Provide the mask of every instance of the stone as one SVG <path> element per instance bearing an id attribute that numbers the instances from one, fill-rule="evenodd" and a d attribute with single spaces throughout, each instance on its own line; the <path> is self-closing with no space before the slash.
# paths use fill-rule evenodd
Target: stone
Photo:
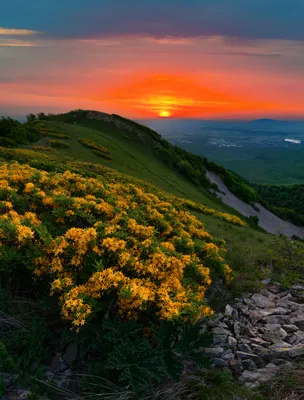
<path id="1" fill-rule="evenodd" d="M 2 381 L 4 385 L 5 388 L 7 388 L 13 384 L 15 382 L 16 382 L 19 376 L 18 374 L 2 373 L 0 371 L 0 382 Z"/>
<path id="2" fill-rule="evenodd" d="M 269 358 L 286 358 L 290 357 L 292 358 L 304 355 L 304 345 L 297 345 L 299 346 L 280 347 L 276 349 L 270 350 L 271 351 L 265 355 Z"/>
<path id="3" fill-rule="evenodd" d="M 228 362 L 220 358 L 216 358 L 211 361 L 213 361 L 213 365 L 217 367 L 222 367 L 220 368 L 226 367 L 228 366 Z"/>
<path id="4" fill-rule="evenodd" d="M 270 342 L 275 343 L 276 341 L 283 340 L 288 336 L 287 332 L 283 329 L 281 327 L 279 324 L 266 324 L 265 327 L 268 330 L 264 333 L 263 338 L 263 339 Z"/>
<path id="5" fill-rule="evenodd" d="M 233 348 L 236 347 L 237 343 L 237 341 L 234 337 L 230 336 L 228 338 L 228 346 Z"/>
<path id="6" fill-rule="evenodd" d="M 203 351 L 208 355 L 211 357 L 219 357 L 223 354 L 225 350 L 221 347 L 210 347 L 208 348 L 204 348 Z"/>
<path id="7" fill-rule="evenodd" d="M 283 365 L 284 369 L 288 368 L 289 369 L 293 368 L 293 364 L 285 359 L 277 358 L 279 359 L 272 359 L 271 362 L 276 365 L 282 367 Z"/>
<path id="8" fill-rule="evenodd" d="M 255 353 L 260 354 L 264 352 L 265 348 L 261 346 L 256 344 L 252 344 L 252 348 Z"/>
<path id="9" fill-rule="evenodd" d="M 223 313 L 227 316 L 228 316 L 232 317 L 233 311 L 234 313 L 234 308 L 232 307 L 228 304 L 227 304 L 225 309 L 225 313 Z"/>
<path id="10" fill-rule="evenodd" d="M 271 281 L 271 278 L 267 277 L 269 278 L 266 278 L 261 281 L 264 285 L 268 285 Z"/>
<path id="11" fill-rule="evenodd" d="M 50 366 L 48 367 L 53 371 L 62 371 L 68 368 L 67 367 L 67 366 L 64 359 L 63 359 L 61 354 L 60 353 L 56 353 L 52 360 L 52 362 Z"/>
<path id="12" fill-rule="evenodd" d="M 244 371 L 239 379 L 242 382 L 248 387 L 253 388 L 251 389 L 256 388 L 260 386 L 261 384 L 265 383 L 274 377 L 279 370 L 279 367 L 273 364 L 274 363 L 269 363 L 265 368 L 259 369 L 255 371 L 251 371 L 247 370 Z"/>
<path id="13" fill-rule="evenodd" d="M 215 335 L 217 334 L 213 335 L 213 340 L 215 345 L 219 345 L 222 346 L 226 345 L 228 337 L 228 335 Z"/>
<path id="14" fill-rule="evenodd" d="M 241 343 L 246 344 L 251 344 L 251 340 L 246 339 L 248 338 L 241 337 L 240 340 Z"/>
<path id="15" fill-rule="evenodd" d="M 31 392 L 27 390 L 15 389 L 8 389 L 10 390 L 6 390 L 4 394 L 4 399 L 7 400 L 24 400 L 28 399 L 31 395 Z"/>
<path id="16" fill-rule="evenodd" d="M 285 324 L 284 326 L 283 324 L 283 329 L 288 333 L 292 333 L 297 331 L 299 329 L 296 325 L 292 324 Z"/>
<path id="17" fill-rule="evenodd" d="M 293 320 L 293 324 L 294 324 L 300 329 L 304 331 L 304 315 L 303 315 L 299 317 L 298 317 Z"/>
<path id="18" fill-rule="evenodd" d="M 257 338 L 252 338 L 251 341 L 251 343 L 263 346 L 268 346 L 269 344 L 269 342 L 268 342 L 263 339 L 259 337 L 255 337 Z"/>
<path id="19" fill-rule="evenodd" d="M 235 358 L 233 357 L 235 357 L 233 352 L 230 350 L 228 350 L 224 352 L 221 356 L 222 359 L 225 360 L 230 360 Z"/>
<path id="20" fill-rule="evenodd" d="M 213 329 L 213 334 L 218 335 L 231 335 L 231 332 L 228 330 L 220 326 L 217 327 Z"/>
<path id="21" fill-rule="evenodd" d="M 304 300 L 304 286 L 302 285 L 294 285 L 291 289 L 291 294 L 295 297 L 300 298 L 298 299 Z"/>
<path id="22" fill-rule="evenodd" d="M 218 326 L 218 325 L 220 322 L 224 317 L 225 316 L 221 313 L 219 313 L 219 315 L 218 313 L 214 319 L 208 319 L 207 324 L 209 326 L 214 327 Z"/>
<path id="23" fill-rule="evenodd" d="M 249 317 L 249 318 L 253 325 L 255 325 L 264 315 L 259 311 L 254 310 L 250 312 Z M 270 314 L 267 314 L 264 316 L 268 315 Z"/>
<path id="24" fill-rule="evenodd" d="M 245 326 L 243 329 L 243 333 L 248 336 L 252 338 L 255 338 L 256 336 L 256 331 L 252 328 L 248 326 Z"/>
<path id="25" fill-rule="evenodd" d="M 269 291 L 275 294 L 279 294 L 280 292 L 280 285 L 274 284 L 270 285 L 269 284 L 268 289 Z"/>
<path id="26" fill-rule="evenodd" d="M 284 341 L 283 341 L 280 340 L 276 342 L 269 347 L 269 349 L 285 348 L 291 347 L 292 346 L 288 343 Z"/>
<path id="27" fill-rule="evenodd" d="M 302 345 L 300 345 L 292 347 L 289 351 L 289 356 L 294 358 L 295 357 L 301 356 L 304 355 L 304 344 Z"/>
<path id="28" fill-rule="evenodd" d="M 256 370 L 257 368 L 257 366 L 253 360 L 249 359 L 246 359 L 242 361 L 242 365 L 243 369 L 253 371 L 251 370 Z"/>
<path id="29" fill-rule="evenodd" d="M 69 369 L 62 373 L 56 375 L 53 381 L 55 385 L 59 388 L 61 388 L 69 386 L 72 374 L 72 371 Z"/>
<path id="30" fill-rule="evenodd" d="M 259 357 L 256 354 L 243 352 L 241 351 L 237 351 L 236 354 L 238 358 L 243 360 L 244 359 L 251 359 L 255 360 Z"/>
<path id="31" fill-rule="evenodd" d="M 70 367 L 73 365 L 77 358 L 78 354 L 78 345 L 76 342 L 73 342 L 69 343 L 66 349 L 64 356 L 64 358 L 68 366 Z"/>
<path id="32" fill-rule="evenodd" d="M 281 325 L 286 324 L 290 322 L 290 318 L 288 316 L 280 315 L 269 315 L 271 316 L 262 317 L 261 321 L 266 324 L 279 324 Z"/>
<path id="33" fill-rule="evenodd" d="M 229 366 L 233 372 L 238 373 L 236 374 L 241 374 L 243 370 L 242 364 L 243 363 L 239 360 L 233 359 L 235 360 L 230 360 L 229 362 Z"/>
<path id="34" fill-rule="evenodd" d="M 251 347 L 247 344 L 238 344 L 238 348 L 241 352 L 252 353 L 252 351 Z"/>
<path id="35" fill-rule="evenodd" d="M 294 334 L 293 334 L 289 336 L 284 340 L 291 345 L 293 345 L 298 341 L 298 337 Z"/>
<path id="36" fill-rule="evenodd" d="M 262 308 L 274 308 L 275 305 L 273 301 L 272 301 L 267 297 L 260 294 L 255 294 L 251 297 L 251 301 L 254 302 L 257 307 Z"/>
<path id="37" fill-rule="evenodd" d="M 241 329 L 240 323 L 236 322 L 234 325 L 234 331 L 236 339 L 238 339 L 240 335 Z"/>

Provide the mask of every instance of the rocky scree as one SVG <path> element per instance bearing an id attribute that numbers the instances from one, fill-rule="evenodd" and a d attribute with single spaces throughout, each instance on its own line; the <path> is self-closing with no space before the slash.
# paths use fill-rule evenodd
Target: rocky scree
<path id="1" fill-rule="evenodd" d="M 212 332 L 214 344 L 209 348 L 203 350 L 211 358 L 214 366 L 222 368 L 228 368 L 233 371 L 246 386 L 254 388 L 269 380 L 279 373 L 281 369 L 293 368 L 294 361 L 304 360 L 304 285 L 294 285 L 289 291 L 283 291 L 278 284 L 268 283 L 259 293 L 249 294 L 247 298 L 237 299 L 233 306 L 227 305 L 224 313 L 219 313 L 211 320 L 204 321 L 204 331 Z"/>

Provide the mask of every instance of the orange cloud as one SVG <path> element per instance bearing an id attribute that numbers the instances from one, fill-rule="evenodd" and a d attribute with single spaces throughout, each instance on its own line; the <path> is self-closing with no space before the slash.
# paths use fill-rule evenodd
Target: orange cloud
<path id="1" fill-rule="evenodd" d="M 131 113 L 135 111 L 143 116 L 148 116 L 153 117 L 157 116 L 188 117 L 209 116 L 226 113 L 247 111 L 260 109 L 265 110 L 275 108 L 271 103 L 248 101 L 223 92 L 218 92 L 202 86 L 187 78 L 183 78 L 176 76 L 170 76 L 154 75 L 142 79 L 122 87 L 113 90 L 109 99 L 115 103 L 123 106 Z"/>
<path id="2" fill-rule="evenodd" d="M 33 30 L 25 29 L 8 28 L 0 27 L 0 35 L 4 35 L 15 36 L 15 35 L 26 36 L 33 35 L 39 33 L 39 32 Z"/>
<path id="3" fill-rule="evenodd" d="M 158 38 L 149 37 L 148 39 L 150 42 L 162 45 L 189 45 L 193 43 L 194 42 L 190 39 L 186 38 L 176 38 L 172 37 Z"/>

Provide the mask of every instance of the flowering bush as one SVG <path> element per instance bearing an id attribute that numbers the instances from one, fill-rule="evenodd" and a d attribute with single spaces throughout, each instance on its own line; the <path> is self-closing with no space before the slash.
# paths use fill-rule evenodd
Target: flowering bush
<path id="1" fill-rule="evenodd" d="M 70 146 L 67 143 L 61 140 L 57 140 L 53 139 L 55 140 L 49 140 L 48 143 L 50 146 L 58 148 L 67 148 Z"/>
<path id="2" fill-rule="evenodd" d="M 86 139 L 79 139 L 79 141 L 83 146 L 106 154 L 110 154 L 110 151 L 105 147 L 94 142 L 94 141 Z"/>
<path id="3" fill-rule="evenodd" d="M 32 149 L 35 150 L 40 151 L 51 152 L 55 152 L 56 150 L 50 147 L 44 146 L 33 146 Z"/>
<path id="4" fill-rule="evenodd" d="M 204 299 L 206 290 L 215 276 L 230 280 L 231 270 L 222 258 L 223 248 L 205 230 L 203 224 L 188 212 L 132 184 L 111 183 L 83 176 L 67 171 L 62 174 L 40 171 L 25 165 L 15 163 L 0 165 L 0 265 L 7 267 L 7 260 L 12 258 L 12 253 L 16 251 L 18 263 L 9 263 L 14 268 L 26 267 L 32 270 L 37 279 L 50 279 L 51 293 L 58 296 L 63 316 L 76 327 L 82 326 L 95 312 L 115 307 L 125 318 L 137 318 L 143 313 L 150 313 L 166 320 L 182 319 L 191 321 L 213 314 Z"/>

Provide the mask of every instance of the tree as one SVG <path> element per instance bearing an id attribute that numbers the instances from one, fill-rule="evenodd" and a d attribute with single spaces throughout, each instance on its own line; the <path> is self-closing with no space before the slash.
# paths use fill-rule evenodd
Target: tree
<path id="1" fill-rule="evenodd" d="M 36 120 L 36 115 L 31 113 L 30 112 L 27 116 L 26 114 L 27 122 L 32 122 Z"/>

